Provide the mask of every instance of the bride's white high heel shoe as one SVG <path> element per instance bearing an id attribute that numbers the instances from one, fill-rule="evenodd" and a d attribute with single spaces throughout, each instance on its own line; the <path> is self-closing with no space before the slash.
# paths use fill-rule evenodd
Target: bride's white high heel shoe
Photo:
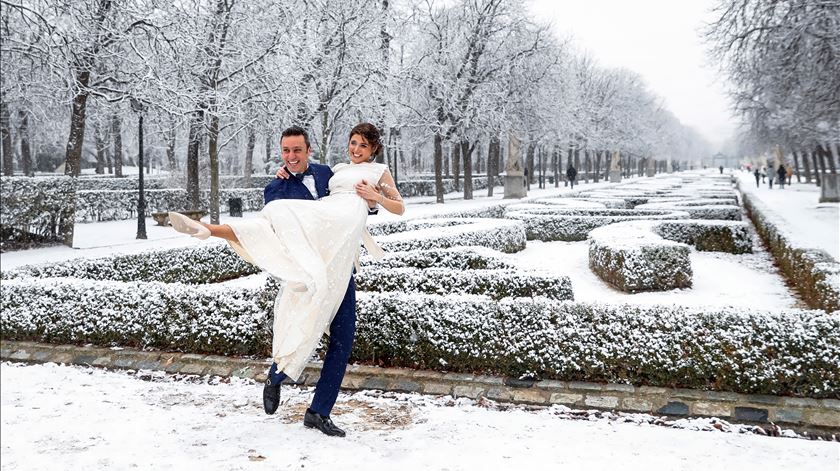
<path id="1" fill-rule="evenodd" d="M 211 235 L 210 230 L 196 221 L 182 214 L 175 212 L 168 212 L 169 221 L 171 225 L 176 231 L 187 234 L 191 236 L 202 240 L 206 239 Z"/>

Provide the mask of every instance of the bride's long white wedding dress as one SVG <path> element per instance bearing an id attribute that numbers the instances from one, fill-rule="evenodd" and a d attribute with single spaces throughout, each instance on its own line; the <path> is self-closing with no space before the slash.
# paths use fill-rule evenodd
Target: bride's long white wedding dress
<path id="1" fill-rule="evenodd" d="M 240 256 L 275 277 L 286 281 L 286 285 L 275 301 L 272 352 L 279 371 L 297 380 L 324 332 L 328 332 L 331 323 L 344 297 L 362 241 L 369 252 L 381 255 L 381 251 L 375 244 L 366 229 L 367 202 L 355 193 L 355 185 L 363 179 L 376 185 L 387 167 L 377 163 L 344 164 L 333 167 L 334 174 L 329 182 L 330 195 L 316 201 L 302 200 L 277 200 L 267 203 L 258 218 L 229 223 L 240 243 L 230 243 Z"/>

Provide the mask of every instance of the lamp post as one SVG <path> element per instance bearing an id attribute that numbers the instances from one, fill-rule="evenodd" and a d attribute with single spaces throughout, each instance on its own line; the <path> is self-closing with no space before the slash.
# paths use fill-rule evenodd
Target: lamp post
<path id="1" fill-rule="evenodd" d="M 147 239 L 145 223 L 145 209 L 144 186 L 144 156 L 143 143 L 144 139 L 143 130 L 143 114 L 144 110 L 142 102 L 132 97 L 131 102 L 131 107 L 138 115 L 138 175 L 139 193 L 137 209 L 138 215 L 136 239 Z"/>

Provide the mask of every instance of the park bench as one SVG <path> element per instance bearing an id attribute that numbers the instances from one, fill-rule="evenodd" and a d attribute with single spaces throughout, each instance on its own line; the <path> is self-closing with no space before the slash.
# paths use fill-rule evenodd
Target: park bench
<path id="1" fill-rule="evenodd" d="M 198 221 L 207 214 L 205 210 L 181 210 L 176 211 L 194 220 Z M 169 224 L 168 212 L 155 212 L 150 215 L 159 226 L 165 226 Z"/>

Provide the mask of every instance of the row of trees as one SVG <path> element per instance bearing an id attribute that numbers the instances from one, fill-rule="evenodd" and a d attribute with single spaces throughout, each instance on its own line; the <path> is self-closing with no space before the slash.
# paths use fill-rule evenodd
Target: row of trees
<path id="1" fill-rule="evenodd" d="M 819 184 L 821 175 L 836 173 L 840 151 L 840 23 L 840 0 L 719 0 L 716 10 L 717 20 L 710 25 L 706 33 L 713 57 L 719 60 L 732 85 L 730 94 L 736 111 L 743 119 L 745 126 L 738 146 L 742 155 L 768 155 L 767 162 L 776 169 L 782 163 L 794 165 L 798 179 L 802 167 L 807 180 Z"/>
<path id="2" fill-rule="evenodd" d="M 103 0 L 2 0 L 2 95 L 0 115 L 4 174 L 17 170 L 27 175 L 49 166 L 49 153 L 64 145 L 62 162 L 68 175 L 78 175 L 87 160 L 95 163 L 97 173 L 113 172 L 118 176 L 136 137 L 133 127 L 125 124 L 133 115 L 129 103 L 140 103 L 153 130 L 147 137 L 152 159 L 175 174 L 183 174 L 193 205 L 199 207 L 200 174 L 209 174 L 211 191 L 217 190 L 219 171 L 237 171 L 249 178 L 257 165 L 270 172 L 280 130 L 294 123 L 310 129 L 317 158 L 328 165 L 344 159 L 345 133 L 358 121 L 372 121 L 383 130 L 387 151 L 383 157 L 397 177 L 433 170 L 437 184 L 437 199 L 443 201 L 443 176 L 450 173 L 463 183 L 464 198 L 472 198 L 472 172 L 500 173 L 507 134 L 513 131 L 523 143 L 531 178 L 559 167 L 563 154 L 579 158 L 595 175 L 613 152 L 635 161 L 645 159 L 698 161 L 709 149 L 700 137 L 677 120 L 634 72 L 604 68 L 528 16 L 523 0 L 396 1 L 318 0 L 245 2 L 240 0 L 135 1 Z M 210 204 L 212 220 L 218 218 L 218 199 L 214 192 Z"/>

